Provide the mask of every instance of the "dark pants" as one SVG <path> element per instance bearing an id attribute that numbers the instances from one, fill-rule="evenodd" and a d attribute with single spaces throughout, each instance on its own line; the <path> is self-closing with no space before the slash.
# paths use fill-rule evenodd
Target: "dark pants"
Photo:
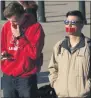
<path id="1" fill-rule="evenodd" d="M 7 98 L 36 98 L 36 94 L 37 96 L 36 92 L 37 94 L 37 76 L 35 75 L 30 76 L 32 77 L 24 78 L 18 77 L 8 76 L 4 74 L 2 78 L 2 86 L 4 98 L 6 97 Z"/>

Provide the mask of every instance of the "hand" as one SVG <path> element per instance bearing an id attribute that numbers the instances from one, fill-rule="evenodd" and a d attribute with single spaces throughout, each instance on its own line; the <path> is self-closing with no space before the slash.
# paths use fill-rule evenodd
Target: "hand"
<path id="1" fill-rule="evenodd" d="M 20 36 L 20 32 L 19 25 L 13 24 L 11 24 L 11 29 L 14 37 L 19 37 Z"/>
<path id="2" fill-rule="evenodd" d="M 12 59 L 12 56 L 6 52 L 2 52 L 4 53 L 1 53 L 1 61 L 8 59 Z"/>
<path id="3" fill-rule="evenodd" d="M 9 58 L 5 57 L 2 57 L 1 55 L 1 61 L 7 60 Z"/>

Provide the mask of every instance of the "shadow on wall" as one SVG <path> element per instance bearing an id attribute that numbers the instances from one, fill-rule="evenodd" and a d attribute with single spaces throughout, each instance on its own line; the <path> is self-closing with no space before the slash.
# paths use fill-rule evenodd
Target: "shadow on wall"
<path id="1" fill-rule="evenodd" d="M 48 83 L 49 81 L 48 77 L 49 73 L 50 72 L 41 72 L 37 74 L 38 76 L 38 84 L 44 83 Z"/>
<path id="2" fill-rule="evenodd" d="M 46 18 L 50 18 L 57 17 L 65 17 L 65 15 L 55 15 L 53 16 L 46 16 Z"/>
<path id="3" fill-rule="evenodd" d="M 57 20 L 49 21 L 49 20 L 45 22 L 47 23 L 58 22 L 63 22 L 65 20 Z"/>
<path id="4" fill-rule="evenodd" d="M 64 4 L 60 3 L 62 4 L 44 4 L 47 6 L 54 6 L 63 5 L 67 5 L 67 3 L 62 3 Z"/>

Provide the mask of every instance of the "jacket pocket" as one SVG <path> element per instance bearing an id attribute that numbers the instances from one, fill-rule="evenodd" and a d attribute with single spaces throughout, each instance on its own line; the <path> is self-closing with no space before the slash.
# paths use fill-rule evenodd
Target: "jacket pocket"
<path id="1" fill-rule="evenodd" d="M 86 74 L 86 62 L 85 62 L 85 57 L 82 56 L 82 55 L 79 55 L 77 56 L 77 60 L 75 64 L 75 70 L 76 70 L 76 72 L 75 73 L 76 73 L 76 80 L 77 82 L 76 83 L 77 83 L 77 92 L 78 94 L 80 96 L 82 92 L 84 92 L 85 86 L 86 83 L 85 83 L 86 81 L 85 81 L 86 76 L 85 75 Z M 77 73 L 76 72 L 77 72 Z"/>
<path id="2" fill-rule="evenodd" d="M 59 96 L 65 96 L 63 97 L 67 96 L 67 90 L 66 83 L 63 79 L 63 82 L 62 80 L 58 78 L 54 83 L 54 85 L 53 86 L 58 97 Z"/>
<path id="3" fill-rule="evenodd" d="M 53 88 L 55 89 L 57 96 L 59 92 L 58 87 L 58 81 L 56 80 L 53 85 Z"/>

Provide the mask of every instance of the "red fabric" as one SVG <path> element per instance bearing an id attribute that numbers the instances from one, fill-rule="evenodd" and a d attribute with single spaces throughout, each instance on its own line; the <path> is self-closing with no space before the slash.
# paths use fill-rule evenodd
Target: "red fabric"
<path id="1" fill-rule="evenodd" d="M 68 32 L 72 33 L 76 32 L 75 28 L 71 27 L 66 27 L 65 30 L 66 28 L 66 32 Z"/>
<path id="2" fill-rule="evenodd" d="M 11 55 L 12 55 L 12 59 L 8 60 L 5 60 L 1 62 L 1 69 L 3 72 L 4 73 L 8 75 L 16 76 L 27 77 L 31 75 L 31 74 L 35 74 L 36 73 L 38 69 L 37 65 L 34 64 L 34 60 L 36 60 L 39 56 L 43 48 L 44 44 L 44 37 L 45 37 L 42 27 L 39 23 L 35 23 L 35 20 L 33 20 L 32 16 L 27 14 L 25 16 L 25 20 L 24 24 L 21 25 L 21 30 L 24 34 L 25 35 L 21 37 L 21 38 L 17 40 L 18 39 L 13 38 L 10 26 L 11 25 L 9 21 L 6 23 L 4 25 L 2 29 L 1 36 L 1 50 L 2 52 L 6 51 L 7 52 Z"/>

